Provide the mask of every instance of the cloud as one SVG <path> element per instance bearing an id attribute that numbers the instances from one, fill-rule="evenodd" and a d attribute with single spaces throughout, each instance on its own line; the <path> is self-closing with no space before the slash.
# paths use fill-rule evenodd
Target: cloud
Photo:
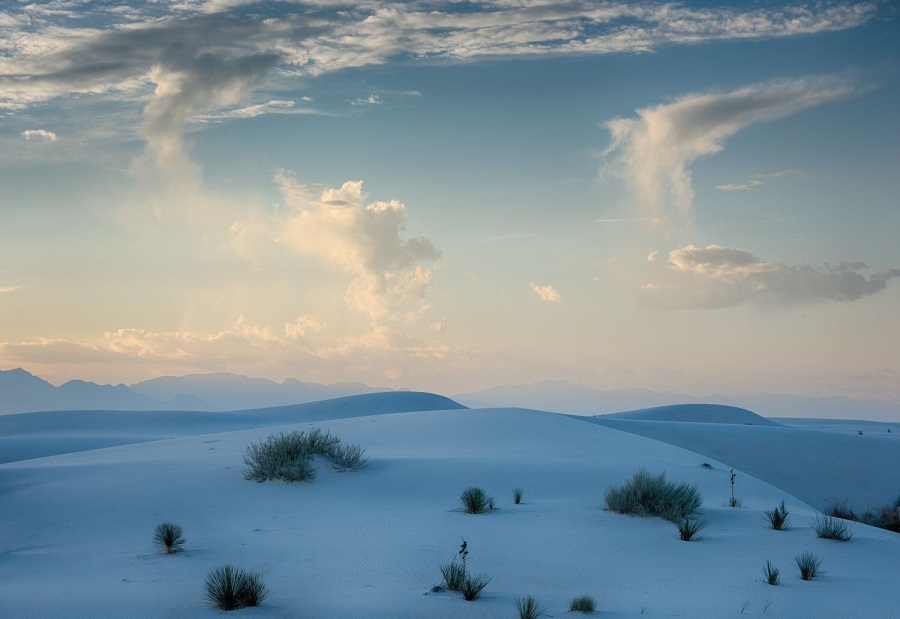
<path id="1" fill-rule="evenodd" d="M 717 185 L 716 188 L 723 191 L 742 191 L 751 190 L 766 183 L 763 179 L 776 178 L 795 175 L 803 175 L 804 173 L 798 170 L 785 170 L 777 172 L 757 175 L 744 183 L 736 184 Z"/>
<path id="2" fill-rule="evenodd" d="M 668 253 L 667 272 L 661 276 L 661 280 L 645 284 L 642 288 L 642 297 L 652 305 L 669 308 L 714 308 L 733 307 L 750 301 L 774 305 L 787 305 L 833 301 L 855 301 L 884 290 L 890 280 L 900 276 L 900 269 L 889 269 L 875 273 L 867 277 L 860 272 L 868 267 L 863 262 L 841 263 L 836 266 L 793 266 L 778 262 L 768 262 L 748 251 L 713 245 L 702 247 L 688 245 Z"/>
<path id="3" fill-rule="evenodd" d="M 282 172 L 276 177 L 288 212 L 278 223 L 277 241 L 299 253 L 312 256 L 349 275 L 351 279 L 344 298 L 352 309 L 365 313 L 373 320 L 399 317 L 401 311 L 407 320 L 416 320 L 429 308 L 424 293 L 432 278 L 432 272 L 426 265 L 439 259 L 442 253 L 425 237 L 404 238 L 407 207 L 395 200 L 366 203 L 361 181 L 349 181 L 336 189 L 326 188 L 317 194 L 315 187 L 297 183 L 290 172 Z"/>
<path id="4" fill-rule="evenodd" d="M 549 302 L 558 303 L 561 301 L 561 297 L 557 290 L 551 285 L 538 285 L 532 282 L 529 283 L 530 288 L 534 291 L 542 302 Z"/>
<path id="5" fill-rule="evenodd" d="M 381 105 L 385 103 L 382 98 L 377 95 L 371 93 L 368 97 L 362 98 L 358 98 L 352 101 L 351 100 L 351 105 L 357 106 L 374 105 Z"/>
<path id="6" fill-rule="evenodd" d="M 431 330 L 439 334 L 443 334 L 446 332 L 448 324 L 448 318 L 444 317 L 432 323 L 430 327 Z"/>
<path id="7" fill-rule="evenodd" d="M 43 129 L 35 129 L 31 130 L 26 130 L 21 133 L 21 136 L 27 141 L 55 142 L 58 141 L 58 137 L 55 132 Z"/>
<path id="8" fill-rule="evenodd" d="M 0 287 L 0 294 L 4 294 L 12 292 L 20 289 L 22 287 L 18 286 L 9 286 L 5 287 Z"/>
<path id="9" fill-rule="evenodd" d="M 603 218 L 592 220 L 591 223 L 602 224 L 617 224 L 640 223 L 645 223 L 653 226 L 657 226 L 663 223 L 666 219 L 658 217 L 633 217 L 631 218 Z"/>
<path id="10" fill-rule="evenodd" d="M 300 315 L 294 322 L 285 324 L 285 335 L 290 339 L 295 340 L 313 333 L 317 333 L 323 330 L 326 325 L 313 315 Z"/>
<path id="11" fill-rule="evenodd" d="M 647 261 L 650 262 L 654 262 L 656 259 L 660 251 L 654 250 L 647 255 Z"/>
<path id="12" fill-rule="evenodd" d="M 684 213 L 690 212 L 694 194 L 690 167 L 697 158 L 717 153 L 724 148 L 725 140 L 750 125 L 787 116 L 817 105 L 852 96 L 854 91 L 851 85 L 839 79 L 824 77 L 780 81 L 753 85 L 729 92 L 685 95 L 671 102 L 637 110 L 635 118 L 614 118 L 605 123 L 611 134 L 611 142 L 602 155 L 611 158 L 605 168 L 622 178 L 632 192 L 638 205 L 656 211 L 674 207 Z"/>

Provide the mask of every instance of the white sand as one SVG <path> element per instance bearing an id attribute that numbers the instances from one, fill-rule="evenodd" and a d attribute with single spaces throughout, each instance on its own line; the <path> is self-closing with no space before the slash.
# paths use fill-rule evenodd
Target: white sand
<path id="1" fill-rule="evenodd" d="M 160 433 L 152 423 L 114 431 L 149 441 L 0 464 L 0 616 L 13 618 L 78 617 L 221 617 L 203 601 L 203 582 L 210 569 L 226 564 L 262 572 L 272 594 L 260 608 L 237 611 L 235 617 L 324 618 L 517 617 L 512 598 L 531 593 L 557 617 L 567 616 L 568 602 L 578 594 L 595 596 L 600 617 L 670 616 L 716 618 L 763 615 L 789 618 L 868 617 L 889 619 L 899 617 L 900 535 L 852 523 L 854 538 L 849 544 L 817 539 L 807 526 L 816 511 L 784 491 L 739 470 L 741 508 L 725 507 L 729 494 L 728 466 L 662 442 L 557 414 L 511 409 L 384 413 L 395 394 L 382 394 L 381 400 L 358 401 L 352 418 L 346 406 L 330 421 L 324 404 L 315 423 L 367 448 L 371 465 L 359 473 L 337 473 L 323 466 L 315 484 L 256 483 L 242 479 L 242 456 L 248 444 L 278 431 L 308 427 L 286 418 L 288 425 L 194 435 L 196 420 L 176 438 L 153 440 Z M 702 515 L 710 521 L 701 541 L 682 543 L 674 526 L 659 519 L 630 517 L 604 511 L 603 489 L 626 480 L 640 465 L 698 485 L 705 497 Z M 492 579 L 482 598 L 470 604 L 454 593 L 424 594 L 440 580 L 438 565 L 453 558 L 462 538 L 469 541 L 470 569 L 486 572 Z M 469 485 L 481 486 L 498 498 L 499 512 L 475 517 L 454 510 L 460 490 Z M 172 520 L 185 528 L 186 551 L 174 557 L 157 554 L 151 544 L 152 530 L 162 520 Z M 807 549 L 822 557 L 827 575 L 819 581 L 801 582 L 792 557 Z M 785 498 L 794 528 L 781 533 L 768 529 L 761 513 Z M 684 428 L 717 427 L 715 440 L 780 429 L 730 425 L 670 423 Z M 77 418 L 60 417 L 51 424 L 58 437 L 78 436 Z M 761 582 L 766 559 L 781 568 L 783 584 L 774 588 Z M 820 432 L 796 430 L 789 450 L 801 453 Z M 516 485 L 525 488 L 524 504 L 514 506 L 511 493 Z M 759 459 L 771 458 L 774 448 L 757 450 Z M 896 486 L 896 470 L 884 476 Z M 27 417 L 18 431 L 27 436 Z"/>

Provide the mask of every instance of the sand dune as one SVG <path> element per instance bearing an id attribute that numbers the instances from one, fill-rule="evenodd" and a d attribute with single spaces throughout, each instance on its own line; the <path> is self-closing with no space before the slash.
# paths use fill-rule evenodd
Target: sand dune
<path id="1" fill-rule="evenodd" d="M 309 427 L 305 422 L 192 436 L 200 424 L 182 429 L 181 437 L 0 464 L 0 601 L 0 615 L 26 619 L 44 617 L 221 617 L 201 597 L 206 572 L 227 563 L 261 572 L 272 593 L 263 606 L 234 615 L 248 617 L 385 618 L 424 617 L 514 617 L 513 597 L 531 593 L 556 616 L 565 616 L 572 596 L 593 594 L 602 617 L 667 616 L 715 618 L 763 613 L 795 618 L 896 616 L 896 584 L 900 571 L 900 535 L 853 523 L 854 540 L 845 544 L 817 539 L 806 525 L 816 511 L 784 490 L 738 470 L 743 509 L 726 507 L 730 484 L 727 465 L 669 444 L 562 415 L 517 409 L 459 410 L 389 413 L 383 400 L 371 411 L 321 403 L 317 424 L 367 448 L 371 464 L 359 473 L 337 473 L 323 466 L 315 484 L 253 483 L 242 478 L 241 463 L 247 444 L 276 432 Z M 604 511 L 603 489 L 626 480 L 639 465 L 697 485 L 706 497 L 701 512 L 710 522 L 700 542 L 681 542 L 673 525 L 656 518 L 628 517 Z M 471 570 L 486 572 L 492 579 L 482 598 L 471 603 L 452 593 L 424 594 L 441 579 L 437 567 L 453 557 L 463 537 L 469 542 Z M 718 427 L 716 438 L 753 432 L 791 432 L 791 451 L 802 451 L 818 432 L 733 425 L 659 422 L 687 431 Z M 174 557 L 157 554 L 150 545 L 154 526 L 169 519 L 185 527 L 186 551 Z M 458 492 L 472 484 L 496 495 L 500 511 L 480 517 L 456 511 Z M 808 549 L 822 556 L 827 574 L 821 581 L 801 582 L 792 563 L 795 555 Z M 768 529 L 761 513 L 784 498 L 792 513 L 793 529 L 781 533 Z M 760 581 L 766 559 L 782 568 L 783 584 L 774 588 Z M 512 490 L 518 485 L 526 489 L 523 505 L 513 505 Z M 120 419 L 119 433 L 129 425 Z"/>

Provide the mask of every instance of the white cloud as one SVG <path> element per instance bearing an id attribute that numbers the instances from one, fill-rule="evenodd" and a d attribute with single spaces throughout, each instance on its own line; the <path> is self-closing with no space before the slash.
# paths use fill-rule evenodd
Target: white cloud
<path id="1" fill-rule="evenodd" d="M 533 282 L 529 283 L 530 288 L 534 291 L 542 302 L 550 302 L 557 303 L 561 301 L 561 297 L 558 291 L 551 285 L 538 285 Z"/>
<path id="2" fill-rule="evenodd" d="M 654 262 L 656 259 L 660 251 L 654 250 L 647 255 L 647 261 L 650 262 Z"/>
<path id="3" fill-rule="evenodd" d="M 406 207 L 396 200 L 366 203 L 361 181 L 348 181 L 337 189 L 326 188 L 317 194 L 315 187 L 297 183 L 289 172 L 281 172 L 276 179 L 284 198 L 287 214 L 278 223 L 277 240 L 299 253 L 313 256 L 348 274 L 351 278 L 345 297 L 350 308 L 365 313 L 374 320 L 404 316 L 412 321 L 418 318 L 429 308 L 424 293 L 432 278 L 432 271 L 425 265 L 437 260 L 441 254 L 431 241 L 423 237 L 404 238 Z"/>
<path id="4" fill-rule="evenodd" d="M 751 179 L 743 183 L 733 184 L 717 185 L 716 188 L 723 191 L 744 191 L 751 190 L 766 183 L 764 179 L 775 178 L 780 178 L 786 176 L 803 175 L 803 172 L 796 170 L 784 170 L 782 171 L 766 174 L 760 174 L 755 176 Z"/>
<path id="5" fill-rule="evenodd" d="M 371 93 L 368 97 L 362 98 L 358 98 L 352 101 L 351 100 L 351 105 L 357 106 L 372 105 L 380 105 L 384 104 L 383 98 L 382 100 L 380 96 Z"/>
<path id="6" fill-rule="evenodd" d="M 27 141 L 55 142 L 58 141 L 58 137 L 55 132 L 43 129 L 35 129 L 31 130 L 26 130 L 21 133 L 21 136 Z"/>
<path id="7" fill-rule="evenodd" d="M 684 307 L 711 308 L 732 307 L 751 301 L 770 304 L 784 305 L 832 301 L 855 301 L 884 290 L 890 280 L 900 276 L 900 269 L 886 269 L 867 277 L 860 273 L 868 267 L 862 262 L 841 263 L 836 266 L 793 266 L 778 262 L 765 261 L 749 251 L 713 245 L 701 247 L 689 245 L 672 251 L 668 254 L 667 273 L 659 274 L 659 280 L 645 284 L 642 288 L 644 299 L 653 305 L 671 308 Z"/>
<path id="8" fill-rule="evenodd" d="M 448 318 L 444 317 L 436 321 L 431 324 L 430 329 L 435 332 L 440 334 L 444 334 L 446 332 L 448 324 Z"/>
<path id="9" fill-rule="evenodd" d="M 20 286 L 10 286 L 6 287 L 0 287 L 0 294 L 4 294 L 12 292 L 17 290 L 21 288 Z"/>
<path id="10" fill-rule="evenodd" d="M 854 92 L 852 86 L 836 78 L 808 78 L 752 85 L 726 93 L 690 94 L 680 97 L 673 102 L 636 110 L 636 118 L 613 118 L 605 123 L 611 134 L 611 142 L 603 154 L 613 158 L 606 166 L 624 180 L 640 206 L 658 211 L 673 206 L 684 212 L 690 211 L 694 194 L 690 166 L 697 158 L 719 152 L 724 148 L 725 140 L 751 124 L 783 117 L 813 106 L 851 96 Z"/>
<path id="11" fill-rule="evenodd" d="M 300 315 L 294 322 L 285 324 L 285 335 L 290 339 L 295 339 L 300 338 L 312 333 L 317 333 L 323 330 L 327 326 L 316 317 L 311 315 Z"/>

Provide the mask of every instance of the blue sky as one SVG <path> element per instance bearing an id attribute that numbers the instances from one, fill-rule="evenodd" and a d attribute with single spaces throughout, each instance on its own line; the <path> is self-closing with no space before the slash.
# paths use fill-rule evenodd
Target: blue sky
<path id="1" fill-rule="evenodd" d="M 773 391 L 900 400 L 900 359 L 896 347 L 900 246 L 898 104 L 900 41 L 896 8 L 887 2 L 615 3 L 498 0 L 491 2 L 263 2 L 228 0 L 128 3 L 53 0 L 5 5 L 0 19 L 0 368 L 23 367 L 57 382 L 76 376 L 101 382 L 132 382 L 161 374 L 230 371 L 276 379 L 347 380 L 452 393 L 501 384 L 560 378 L 600 388 L 643 387 L 701 394 Z"/>

